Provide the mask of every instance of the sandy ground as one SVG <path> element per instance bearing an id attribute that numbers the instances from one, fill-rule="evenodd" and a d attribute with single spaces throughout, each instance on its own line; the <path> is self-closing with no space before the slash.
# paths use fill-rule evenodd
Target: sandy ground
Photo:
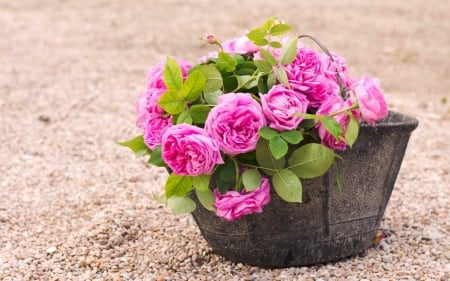
<path id="1" fill-rule="evenodd" d="M 450 109 L 450 0 L 378 1 L 336 0 L 323 2 L 315 1 L 158 1 L 45 1 L 0 1 L 0 280 L 407 280 L 450 280 L 450 221 L 449 217 Z M 146 166 L 144 160 L 136 160 L 129 151 L 114 144 L 138 133 L 134 126 L 134 99 L 144 89 L 147 69 L 168 55 L 181 57 L 191 62 L 212 49 L 199 42 L 198 37 L 211 32 L 224 39 L 243 34 L 244 30 L 258 25 L 270 15 L 277 15 L 295 26 L 297 34 L 309 34 L 321 39 L 328 47 L 347 58 L 351 73 L 358 76 L 366 73 L 380 78 L 391 109 L 415 116 L 420 120 L 420 126 L 413 134 L 398 180 L 382 224 L 388 236 L 377 248 L 370 249 L 366 256 L 347 259 L 340 262 L 308 267 L 268 270 L 231 263 L 212 253 L 190 216 L 172 216 L 168 210 L 150 199 L 152 193 L 162 190 L 166 172 Z"/>

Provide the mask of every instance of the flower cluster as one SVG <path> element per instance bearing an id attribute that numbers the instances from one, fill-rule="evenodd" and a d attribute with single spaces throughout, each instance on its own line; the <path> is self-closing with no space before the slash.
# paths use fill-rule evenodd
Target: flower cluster
<path id="1" fill-rule="evenodd" d="M 387 115 L 387 108 L 378 80 L 367 76 L 357 79 L 349 75 L 345 60 L 337 54 L 329 52 L 321 43 L 309 36 L 290 37 L 284 36 L 292 27 L 274 18 L 270 18 L 261 26 L 239 37 L 221 43 L 212 34 L 204 38 L 207 43 L 219 46 L 220 50 L 198 59 L 198 63 L 194 65 L 169 57 L 149 70 L 146 91 L 138 96 L 136 104 L 137 117 L 136 126 L 142 130 L 142 135 L 121 144 L 129 147 L 138 155 L 150 155 L 149 163 L 166 168 L 169 172 L 162 201 L 169 205 L 175 213 L 190 212 L 196 208 L 195 200 L 224 219 L 233 220 L 249 214 L 262 212 L 265 205 L 270 202 L 272 187 L 276 195 L 289 202 L 302 202 L 301 180 L 321 176 L 335 163 L 336 151 L 342 151 L 353 145 L 357 138 L 361 121 L 372 125 Z M 298 42 L 303 38 L 309 38 L 318 44 L 322 52 Z"/>

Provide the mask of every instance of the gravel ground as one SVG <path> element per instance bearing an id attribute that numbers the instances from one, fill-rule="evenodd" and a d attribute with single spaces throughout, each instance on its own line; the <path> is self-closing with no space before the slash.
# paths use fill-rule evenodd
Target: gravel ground
<path id="1" fill-rule="evenodd" d="M 324 3 L 308 1 L 159 1 L 42 1 L 34 0 L 12 1 L 0 0 L 0 170 L 0 280 L 450 280 L 450 221 L 449 216 L 450 108 L 448 91 L 450 87 L 450 2 L 446 0 L 378 1 L 335 0 Z M 231 263 L 214 254 L 203 239 L 190 216 L 172 216 L 166 208 L 151 200 L 151 193 L 161 191 L 166 175 L 164 171 L 146 166 L 144 160 L 136 160 L 128 150 L 117 146 L 115 142 L 137 134 L 134 124 L 134 98 L 144 89 L 146 70 L 169 54 L 191 61 L 210 50 L 196 38 L 213 31 L 219 38 L 229 38 L 257 25 L 270 15 L 278 15 L 296 27 L 297 33 L 306 33 L 318 37 L 331 49 L 346 57 L 353 75 L 369 74 L 380 78 L 391 109 L 415 116 L 420 120 L 420 126 L 413 134 L 390 202 L 381 226 L 388 235 L 378 246 L 370 249 L 365 255 L 317 266 L 270 270 Z"/>

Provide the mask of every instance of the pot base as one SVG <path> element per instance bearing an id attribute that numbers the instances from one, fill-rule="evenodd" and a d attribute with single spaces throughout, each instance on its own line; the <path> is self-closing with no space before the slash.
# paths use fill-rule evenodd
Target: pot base
<path id="1" fill-rule="evenodd" d="M 352 148 L 341 154 L 344 160 L 338 161 L 343 184 L 343 191 L 339 193 L 336 181 L 336 175 L 333 168 L 323 176 L 309 180 L 302 180 L 303 190 L 303 203 L 288 203 L 279 198 L 272 190 L 270 203 L 264 207 L 264 213 L 248 215 L 231 222 L 221 219 L 198 203 L 197 208 L 192 214 L 204 237 L 215 253 L 223 256 L 232 261 L 260 267 L 282 267 L 301 266 L 334 261 L 365 252 L 373 243 L 396 180 L 411 132 L 417 127 L 418 123 L 416 119 L 391 111 L 389 116 L 375 127 L 366 125 L 362 126 L 358 139 Z"/>

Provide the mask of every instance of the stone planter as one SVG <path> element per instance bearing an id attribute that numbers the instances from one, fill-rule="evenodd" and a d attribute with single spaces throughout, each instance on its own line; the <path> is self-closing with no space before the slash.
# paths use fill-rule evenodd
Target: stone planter
<path id="1" fill-rule="evenodd" d="M 336 177 L 333 169 L 323 176 L 312 180 L 303 180 L 303 203 L 299 204 L 285 202 L 273 193 L 271 202 L 265 207 L 263 214 L 249 215 L 232 222 L 225 221 L 199 205 L 192 214 L 203 236 L 216 254 L 221 255 L 232 261 L 262 267 L 284 267 L 308 265 L 336 260 L 361 253 L 371 247 L 391 194 L 411 133 L 418 126 L 418 121 L 411 117 L 390 111 L 389 117 L 375 126 L 362 125 L 358 140 L 352 148 L 342 153 L 344 160 L 338 162 L 343 182 L 343 191 L 339 193 L 336 181 Z"/>

